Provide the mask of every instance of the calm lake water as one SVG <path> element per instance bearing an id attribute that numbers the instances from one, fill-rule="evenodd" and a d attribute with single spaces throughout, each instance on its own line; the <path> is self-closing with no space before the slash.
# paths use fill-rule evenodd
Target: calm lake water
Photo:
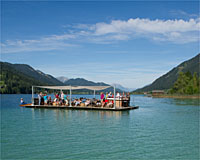
<path id="1" fill-rule="evenodd" d="M 167 99 L 152 98 L 140 96 L 131 96 L 132 104 L 141 106 L 138 110 L 134 110 L 121 112 L 101 111 L 92 111 L 45 109 L 37 109 L 23 108 L 18 106 L 21 96 L 29 103 L 32 95 L 1 95 L 1 159 L 77 159 L 104 159 L 145 159 L 149 160 L 160 159 L 186 159 L 188 160 L 199 159 L 199 101 L 186 99 Z"/>

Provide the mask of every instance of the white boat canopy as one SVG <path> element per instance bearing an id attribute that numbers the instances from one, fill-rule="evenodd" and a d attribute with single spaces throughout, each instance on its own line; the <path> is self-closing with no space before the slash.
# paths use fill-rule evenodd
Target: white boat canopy
<path id="1" fill-rule="evenodd" d="M 51 89 L 66 90 L 74 90 L 81 89 L 96 90 L 97 91 L 106 89 L 111 87 L 113 86 L 32 86 L 35 88 L 40 88 Z"/>

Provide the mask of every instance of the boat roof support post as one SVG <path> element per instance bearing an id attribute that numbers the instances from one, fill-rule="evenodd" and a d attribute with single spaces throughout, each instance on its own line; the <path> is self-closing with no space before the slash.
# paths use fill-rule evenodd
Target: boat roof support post
<path id="1" fill-rule="evenodd" d="M 114 110 L 116 107 L 116 89 L 114 84 Z"/>
<path id="2" fill-rule="evenodd" d="M 34 105 L 34 86 L 32 86 L 32 105 Z"/>
<path id="3" fill-rule="evenodd" d="M 70 85 L 70 107 L 72 107 L 71 104 L 71 97 L 72 91 L 72 87 Z"/>
<path id="4" fill-rule="evenodd" d="M 95 89 L 94 91 L 94 99 L 95 97 Z"/>

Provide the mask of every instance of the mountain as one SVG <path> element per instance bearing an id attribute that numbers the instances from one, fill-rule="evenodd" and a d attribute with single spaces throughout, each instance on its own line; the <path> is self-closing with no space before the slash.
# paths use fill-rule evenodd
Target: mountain
<path id="1" fill-rule="evenodd" d="M 78 86 L 108 86 L 110 85 L 102 82 L 96 82 L 98 83 L 90 81 L 89 81 L 85 79 L 81 78 L 77 78 L 75 79 L 70 79 L 64 82 L 66 83 L 63 84 L 67 85 Z M 113 87 L 109 87 L 111 88 L 108 88 L 102 91 L 105 92 L 112 92 L 113 94 Z M 116 92 L 124 92 L 120 89 L 116 88 Z M 80 90 L 83 91 L 87 91 L 85 90 Z"/>
<path id="2" fill-rule="evenodd" d="M 56 77 L 56 79 L 57 79 L 61 82 L 63 83 L 67 81 L 68 80 L 69 80 L 67 77 L 61 76 L 60 77 Z"/>
<path id="3" fill-rule="evenodd" d="M 117 88 L 123 91 L 128 92 L 135 90 L 135 88 L 128 88 L 121 86 L 123 85 L 118 84 L 111 84 L 114 86 L 115 85 L 116 87 Z"/>
<path id="4" fill-rule="evenodd" d="M 70 79 L 64 82 L 65 86 L 66 85 L 79 86 L 77 85 L 82 86 L 108 86 L 108 84 L 101 82 L 97 82 L 97 83 L 90 81 L 87 80 L 82 78 L 78 78 L 74 79 Z"/>
<path id="5" fill-rule="evenodd" d="M 24 64 L 13 64 L 5 62 L 0 62 L 1 71 L 0 76 L 0 85 L 1 89 L 0 93 L 2 94 L 23 93 L 31 93 L 31 89 L 33 85 L 58 85 L 56 86 L 64 85 L 68 85 L 77 86 L 75 85 L 84 86 L 108 86 L 108 84 L 101 82 L 96 83 L 91 81 L 86 80 L 82 78 L 70 79 L 66 80 L 68 79 L 66 77 L 62 77 L 62 79 L 65 83 L 62 82 L 50 75 L 46 74 L 41 71 L 33 69 L 31 66 Z M 109 88 L 105 90 L 103 91 L 105 92 L 113 92 L 113 88 Z M 122 91 L 118 89 L 115 91 L 121 92 L 123 92 Z M 87 90 L 79 90 L 80 91 L 78 92 L 83 91 L 85 92 Z"/>
<path id="6" fill-rule="evenodd" d="M 0 76 L 1 77 L 0 82 L 1 89 L 0 92 L 2 94 L 7 93 L 5 94 L 20 93 L 31 93 L 31 86 L 34 85 L 48 85 L 45 83 L 43 83 L 31 77 L 25 75 L 21 72 L 12 67 L 13 66 L 9 63 L 6 63 L 0 62 L 1 71 Z"/>
<path id="7" fill-rule="evenodd" d="M 4 65 L 10 66 L 11 67 L 17 71 L 22 73 L 23 74 L 27 76 L 35 79 L 43 83 L 45 83 L 51 85 L 62 85 L 64 84 L 52 76 L 44 73 L 41 71 L 33 69 L 32 67 L 26 64 L 13 64 L 5 62 L 4 61 Z"/>
<path id="8" fill-rule="evenodd" d="M 163 90 L 170 89 L 173 85 L 174 83 L 177 79 L 180 72 L 184 72 L 184 73 L 188 71 L 192 73 L 190 74 L 194 74 L 195 71 L 199 77 L 200 73 L 199 69 L 200 63 L 200 54 L 198 54 L 198 55 L 180 64 L 176 67 L 169 71 L 169 72 L 162 76 L 157 79 L 151 84 L 142 88 L 136 90 L 133 92 L 143 92 L 155 90 Z"/>
<path id="9" fill-rule="evenodd" d="M 0 76 L 1 77 L 0 82 L 1 89 L 0 93 L 6 93 L 10 94 L 15 93 L 31 93 L 32 84 L 33 85 L 63 85 L 63 83 L 57 80 L 57 79 L 50 75 L 44 73 L 38 70 L 34 70 L 33 68 L 28 65 L 24 64 L 13 64 L 5 62 L 0 62 L 1 71 Z"/>

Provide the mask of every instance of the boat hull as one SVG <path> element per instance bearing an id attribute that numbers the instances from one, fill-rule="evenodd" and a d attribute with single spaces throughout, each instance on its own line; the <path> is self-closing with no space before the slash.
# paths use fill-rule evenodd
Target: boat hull
<path id="1" fill-rule="evenodd" d="M 131 106 L 127 107 L 113 108 L 101 107 L 85 106 L 71 106 L 73 107 L 65 106 L 60 106 L 44 105 L 24 105 L 23 107 L 29 108 L 33 108 L 48 109 L 62 109 L 77 110 L 102 110 L 109 111 L 107 110 L 112 111 L 125 111 L 130 110 L 137 109 L 140 107 L 138 106 Z"/>

